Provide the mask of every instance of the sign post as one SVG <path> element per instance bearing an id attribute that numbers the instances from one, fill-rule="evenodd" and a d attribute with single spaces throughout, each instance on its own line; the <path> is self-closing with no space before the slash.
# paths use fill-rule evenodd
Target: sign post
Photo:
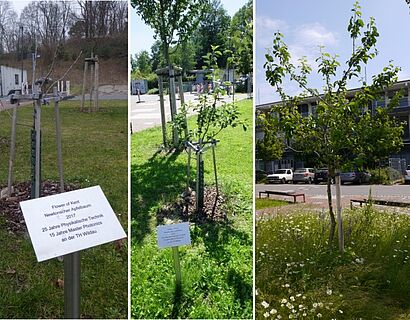
<path id="1" fill-rule="evenodd" d="M 174 264 L 176 275 L 176 291 L 179 292 L 180 292 L 181 288 L 181 272 L 179 254 L 178 247 L 172 247 L 173 252 Z"/>
<path id="2" fill-rule="evenodd" d="M 80 318 L 80 251 L 92 247 L 124 238 L 127 236 L 99 185 L 87 188 L 20 202 L 21 207 L 36 256 L 39 262 L 64 255 L 64 278 L 65 288 L 64 297 L 66 318 Z"/>
<path id="3" fill-rule="evenodd" d="M 178 247 L 182 245 L 190 245 L 191 243 L 189 225 L 188 221 L 183 223 L 181 223 L 166 225 L 162 225 L 157 227 L 157 241 L 159 249 L 170 247 L 172 247 L 173 253 L 174 264 L 176 277 L 176 291 L 180 293 L 181 287 L 181 272 L 179 254 Z"/>
<path id="4" fill-rule="evenodd" d="M 75 253 L 68 254 L 64 256 L 64 315 L 66 319 L 80 319 L 80 289 L 81 263 L 80 252 L 73 252 Z"/>

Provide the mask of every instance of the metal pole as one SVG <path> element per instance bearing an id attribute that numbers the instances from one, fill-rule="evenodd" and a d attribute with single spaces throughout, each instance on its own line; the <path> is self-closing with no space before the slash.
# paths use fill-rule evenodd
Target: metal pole
<path id="1" fill-rule="evenodd" d="M 60 116 L 58 102 L 58 94 L 57 89 L 55 86 L 53 89 L 54 99 L 55 97 L 54 104 L 55 117 L 56 131 L 57 153 L 58 165 L 59 176 L 60 182 L 60 193 L 64 192 L 64 188 L 63 169 L 62 153 L 61 136 L 61 131 Z"/>
<path id="2" fill-rule="evenodd" d="M 81 264 L 80 253 L 79 251 L 64 256 L 64 314 L 65 318 L 70 319 L 80 319 L 80 276 L 81 272 L 80 268 Z"/>
<path id="3" fill-rule="evenodd" d="M 176 275 L 176 291 L 180 291 L 181 289 L 181 272 L 179 254 L 178 247 L 172 247 L 173 252 L 174 264 Z"/>
<path id="4" fill-rule="evenodd" d="M 336 197 L 337 217 L 339 245 L 339 247 L 340 253 L 344 254 L 344 245 L 343 224 L 342 216 L 341 197 L 341 192 L 340 187 L 341 183 L 340 174 L 341 173 L 337 172 L 335 178 L 336 186 L 335 184 L 336 190 Z"/>
<path id="5" fill-rule="evenodd" d="M 165 109 L 164 105 L 163 86 L 163 78 L 160 74 L 158 77 L 159 83 L 159 90 L 160 104 L 161 122 L 162 128 L 163 142 L 165 148 L 167 145 L 166 132 L 166 128 Z"/>
<path id="6" fill-rule="evenodd" d="M 8 196 L 10 197 L 12 193 L 13 183 L 13 165 L 15 158 L 16 133 L 17 115 L 17 108 L 15 105 L 13 108 L 12 125 L 11 136 L 10 155 L 9 162 L 8 183 Z"/>

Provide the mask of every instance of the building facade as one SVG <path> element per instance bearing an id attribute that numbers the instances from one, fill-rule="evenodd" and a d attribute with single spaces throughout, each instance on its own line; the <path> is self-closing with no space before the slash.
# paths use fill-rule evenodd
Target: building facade
<path id="1" fill-rule="evenodd" d="M 392 115 L 404 124 L 403 147 L 397 154 L 390 155 L 388 164 L 401 172 L 405 168 L 407 163 L 410 164 L 410 80 L 403 80 L 396 83 L 389 88 L 385 90 L 382 100 L 373 101 L 370 107 L 373 111 L 378 107 L 382 107 L 387 106 L 391 98 L 399 91 L 402 96 L 398 104 L 392 112 Z M 264 161 L 261 159 L 256 159 L 256 169 L 263 170 L 269 172 L 273 172 L 278 169 L 287 168 L 316 167 L 315 164 L 304 158 L 299 154 L 287 148 L 283 155 L 282 159 L 273 161 Z M 315 113 L 316 106 L 318 102 L 316 97 L 306 97 L 298 107 L 299 113 L 303 116 L 307 116 Z M 281 104 L 281 100 L 277 102 L 269 103 L 258 105 L 256 107 L 257 112 L 269 112 L 273 106 Z M 264 134 L 262 128 L 256 126 L 255 138 L 258 140 L 262 139 Z M 359 88 L 348 90 L 347 94 L 347 98 L 352 97 L 361 89 Z"/>
<path id="2" fill-rule="evenodd" d="M 27 83 L 27 71 L 16 68 L 4 66 L 0 66 L 0 97 L 7 96 L 11 90 L 20 90 L 22 87 L 22 83 Z"/>

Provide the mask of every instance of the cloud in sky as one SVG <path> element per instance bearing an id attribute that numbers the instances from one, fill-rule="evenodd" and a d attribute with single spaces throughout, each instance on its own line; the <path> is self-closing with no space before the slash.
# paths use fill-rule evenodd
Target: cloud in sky
<path id="1" fill-rule="evenodd" d="M 314 46 L 316 47 L 320 45 L 325 47 L 330 46 L 334 46 L 338 44 L 337 34 L 334 33 L 326 29 L 323 25 L 318 22 L 313 23 L 301 25 L 302 26 L 296 28 L 295 33 L 295 42 L 309 46 Z"/>
<path id="2" fill-rule="evenodd" d="M 317 22 L 290 27 L 285 21 L 270 18 L 262 16 L 256 18 L 257 24 L 257 33 L 256 37 L 257 45 L 256 63 L 257 67 L 256 78 L 258 91 L 257 94 L 258 102 L 262 103 L 280 99 L 274 92 L 273 88 L 265 82 L 265 71 L 263 67 L 265 60 L 266 49 L 271 47 L 274 32 L 279 31 L 284 34 L 284 41 L 288 46 L 292 59 L 293 64 L 298 65 L 298 60 L 303 57 L 306 57 L 308 63 L 312 68 L 314 72 L 318 67 L 315 60 L 318 56 L 320 52 L 320 46 L 324 46 L 326 51 L 336 48 L 339 43 L 337 33 L 333 32 L 325 27 L 321 23 Z M 286 86 L 288 94 L 293 94 L 300 93 L 300 88 L 289 83 Z"/>
<path id="3" fill-rule="evenodd" d="M 288 25 L 283 21 L 278 19 L 274 19 L 264 16 L 260 16 L 256 18 L 257 41 L 256 43 L 258 47 L 265 49 L 271 46 L 274 32 L 279 31 L 283 33 L 288 30 Z"/>

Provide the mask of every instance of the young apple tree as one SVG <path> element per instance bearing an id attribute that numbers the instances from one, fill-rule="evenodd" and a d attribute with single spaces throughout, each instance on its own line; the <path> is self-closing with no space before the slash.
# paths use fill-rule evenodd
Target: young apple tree
<path id="1" fill-rule="evenodd" d="M 378 74 L 373 77 L 370 84 L 360 80 L 361 68 L 377 55 L 376 44 L 379 35 L 373 18 L 366 24 L 361 18 L 361 8 L 356 1 L 352 10 L 353 14 L 347 28 L 350 36 L 356 43 L 355 49 L 342 70 L 337 56 L 321 51 L 317 59 L 317 73 L 323 77 L 323 93 L 309 86 L 308 77 L 312 72 L 312 67 L 308 65 L 306 58 L 301 58 L 298 65 L 293 65 L 289 49 L 283 40 L 283 35 L 278 32 L 274 34 L 273 47 L 266 55 L 266 79 L 281 96 L 282 104 L 273 108 L 279 118 L 279 128 L 285 135 L 285 141 L 290 141 L 293 148 L 306 153 L 314 153 L 320 166 L 327 166 L 329 171 L 327 190 L 331 226 L 329 243 L 333 242 L 335 232 L 336 222 L 332 204 L 331 177 L 336 176 L 336 190 L 339 244 L 339 248 L 342 253 L 344 246 L 340 197 L 340 178 L 339 173 L 344 166 L 349 165 L 363 166 L 370 155 L 374 155 L 377 149 L 378 158 L 399 150 L 402 145 L 402 125 L 389 114 L 398 101 L 397 94 L 386 107 L 370 108 L 372 102 L 383 96 L 384 90 L 396 81 L 399 68 L 389 64 Z M 298 106 L 306 96 L 316 97 L 317 104 L 315 112 L 307 116 L 302 116 L 298 111 Z M 294 82 L 304 91 L 300 95 L 290 96 L 285 93 L 284 79 Z M 352 96 L 347 92 L 348 82 L 354 79 L 361 81 L 361 89 Z"/>

